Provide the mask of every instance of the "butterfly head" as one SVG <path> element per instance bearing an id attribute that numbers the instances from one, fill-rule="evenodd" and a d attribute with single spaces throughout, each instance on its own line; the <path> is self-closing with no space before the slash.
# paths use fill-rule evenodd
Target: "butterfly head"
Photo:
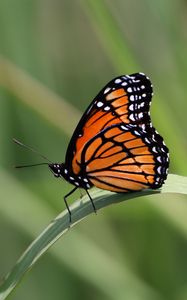
<path id="1" fill-rule="evenodd" d="M 50 169 L 55 177 L 63 177 L 64 171 L 64 164 L 60 163 L 62 164 L 57 163 L 53 163 L 48 165 Z"/>

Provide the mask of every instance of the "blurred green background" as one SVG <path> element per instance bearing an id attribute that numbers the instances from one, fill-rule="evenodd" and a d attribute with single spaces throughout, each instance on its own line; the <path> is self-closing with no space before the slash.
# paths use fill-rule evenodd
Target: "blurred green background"
<path id="1" fill-rule="evenodd" d="M 154 95 L 151 112 L 153 122 L 158 131 L 163 135 L 171 153 L 170 173 L 187 175 L 187 124 L 186 120 L 187 102 L 187 1 L 183 0 L 140 0 L 76 0 L 72 1 L 62 0 L 0 0 L 0 180 L 1 184 L 0 211 L 0 279 L 8 272 L 25 249 L 49 222 L 64 208 L 63 197 L 71 188 L 70 184 L 55 179 L 45 166 L 31 169 L 16 170 L 11 167 L 16 164 L 41 162 L 40 158 L 12 143 L 12 137 L 16 137 L 25 143 L 34 147 L 53 161 L 63 162 L 68 142 L 79 118 L 90 102 L 104 85 L 115 76 L 142 71 L 150 77 L 154 86 Z M 154 196 L 149 199 L 134 200 L 109 207 L 89 217 L 74 228 L 48 252 L 26 276 L 10 298 L 15 300 L 48 299 L 121 299 L 136 300 L 187 299 L 187 197 L 174 195 Z M 71 197 L 70 202 L 77 198 L 78 193 Z"/>

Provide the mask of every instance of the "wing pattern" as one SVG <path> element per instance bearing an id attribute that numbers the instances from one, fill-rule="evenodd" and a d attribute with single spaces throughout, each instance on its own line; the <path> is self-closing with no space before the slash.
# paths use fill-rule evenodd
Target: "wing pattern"
<path id="1" fill-rule="evenodd" d="M 135 124 L 146 123 L 150 121 L 150 106 L 152 94 L 153 92 L 151 83 L 148 77 L 147 77 L 142 73 L 136 73 L 131 75 L 121 76 L 114 79 L 107 84 L 94 99 L 82 117 L 75 130 L 68 147 L 66 157 L 66 166 L 73 171 L 71 162 L 75 159 L 76 154 L 84 148 L 85 143 L 90 140 L 93 136 L 109 126 L 122 123 L 129 124 L 127 123 Z"/>
<path id="2" fill-rule="evenodd" d="M 164 182 L 167 176 L 169 164 L 169 152 L 162 138 L 151 124 L 150 111 L 151 98 L 153 93 L 152 85 L 148 77 L 141 73 L 134 73 L 136 74 L 121 76 L 116 78 L 109 82 L 100 92 L 92 102 L 82 117 L 76 128 L 68 147 L 66 155 L 64 177 L 73 184 L 83 187 L 86 189 L 94 185 L 100 188 L 118 192 L 122 192 L 137 191 L 146 188 L 159 188 Z"/>
<path id="3" fill-rule="evenodd" d="M 169 163 L 168 150 L 163 141 L 163 140 L 153 127 L 149 125 L 144 125 L 138 126 L 134 124 L 129 124 L 125 125 L 117 124 L 118 125 L 113 125 L 105 129 L 88 142 L 81 155 L 81 159 L 77 162 L 85 171 L 90 182 L 97 187 L 118 192 L 126 192 L 140 190 L 146 188 L 159 188 L 163 183 L 166 178 L 167 171 Z"/>

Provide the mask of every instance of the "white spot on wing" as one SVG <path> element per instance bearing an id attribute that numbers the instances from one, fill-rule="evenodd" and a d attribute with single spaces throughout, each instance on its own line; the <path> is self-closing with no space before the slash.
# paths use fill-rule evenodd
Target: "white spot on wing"
<path id="1" fill-rule="evenodd" d="M 146 127 L 145 124 L 142 124 L 142 128 L 145 133 L 146 131 L 145 132 Z"/>
<path id="2" fill-rule="evenodd" d="M 126 130 L 127 130 L 127 127 L 123 125 L 121 125 L 121 129 Z"/>
<path id="3" fill-rule="evenodd" d="M 152 150 L 154 153 L 158 153 L 158 152 L 155 146 L 152 148 Z"/>
<path id="4" fill-rule="evenodd" d="M 129 110 L 133 111 L 134 109 L 134 104 L 132 104 L 129 106 Z"/>
<path id="5" fill-rule="evenodd" d="M 162 159 L 161 156 L 158 156 L 157 159 L 158 162 L 162 163 Z"/>
<path id="6" fill-rule="evenodd" d="M 139 132 L 135 130 L 134 133 L 139 136 L 140 136 L 140 133 Z"/>
<path id="7" fill-rule="evenodd" d="M 143 118 L 143 113 L 141 111 L 138 115 L 139 118 Z"/>
<path id="8" fill-rule="evenodd" d="M 129 117 L 130 120 L 135 121 L 134 115 L 132 114 L 130 114 Z"/>
<path id="9" fill-rule="evenodd" d="M 145 103 L 146 102 L 142 102 L 140 105 L 140 107 L 144 107 Z M 139 96 L 139 99 L 141 99 L 141 96 Z"/>
<path id="10" fill-rule="evenodd" d="M 161 173 L 161 171 L 162 167 L 160 165 L 157 169 L 157 171 L 160 175 Z"/>
<path id="11" fill-rule="evenodd" d="M 123 81 L 119 78 L 118 77 L 115 81 L 116 84 L 121 83 Z"/>
<path id="12" fill-rule="evenodd" d="M 133 88 L 129 87 L 127 88 L 127 92 L 132 93 L 132 89 Z"/>
<path id="13" fill-rule="evenodd" d="M 103 106 L 103 102 L 99 101 L 97 104 L 97 107 L 102 107 Z"/>
<path id="14" fill-rule="evenodd" d="M 150 140 L 147 138 L 145 138 L 146 143 L 150 144 Z"/>
<path id="15" fill-rule="evenodd" d="M 108 87 L 104 90 L 104 94 L 108 93 L 111 89 L 112 88 Z"/>

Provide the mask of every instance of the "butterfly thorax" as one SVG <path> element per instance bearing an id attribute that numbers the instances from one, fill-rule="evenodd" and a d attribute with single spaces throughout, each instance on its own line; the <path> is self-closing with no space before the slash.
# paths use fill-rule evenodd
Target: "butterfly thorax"
<path id="1" fill-rule="evenodd" d="M 93 184 L 91 183 L 87 177 L 82 174 L 80 174 L 76 175 L 67 169 L 64 163 L 52 163 L 54 164 L 49 164 L 49 167 L 55 177 L 59 178 L 59 177 L 63 178 L 70 183 L 78 187 L 82 188 L 87 189 L 91 188 Z"/>

